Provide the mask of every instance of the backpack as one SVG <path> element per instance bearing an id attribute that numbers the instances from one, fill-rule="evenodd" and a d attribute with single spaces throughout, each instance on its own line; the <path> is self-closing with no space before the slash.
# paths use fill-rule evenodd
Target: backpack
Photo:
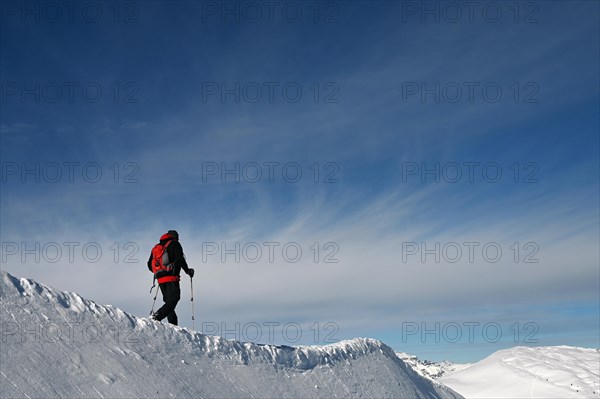
<path id="1" fill-rule="evenodd" d="M 159 243 L 154 246 L 152 250 L 152 270 L 155 276 L 161 272 L 165 272 L 169 274 L 173 271 L 173 265 L 171 262 L 170 264 L 167 248 L 172 241 L 173 240 L 169 240 L 163 245 Z"/>

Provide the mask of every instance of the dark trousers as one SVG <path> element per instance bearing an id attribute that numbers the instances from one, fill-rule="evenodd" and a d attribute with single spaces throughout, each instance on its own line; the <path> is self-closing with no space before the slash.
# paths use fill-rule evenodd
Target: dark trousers
<path id="1" fill-rule="evenodd" d="M 168 282 L 159 285 L 161 291 L 163 296 L 163 300 L 165 303 L 155 314 L 157 320 L 160 321 L 166 317 L 169 323 L 176 325 L 178 324 L 178 319 L 175 310 L 176 306 L 180 299 L 181 294 L 179 282 Z"/>

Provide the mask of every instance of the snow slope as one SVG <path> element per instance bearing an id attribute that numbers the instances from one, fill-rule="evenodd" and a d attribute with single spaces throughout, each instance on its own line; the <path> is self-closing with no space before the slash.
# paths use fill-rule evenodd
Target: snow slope
<path id="1" fill-rule="evenodd" d="M 262 398 L 329 397 L 462 398 L 458 394 L 436 382 L 421 377 L 403 363 L 387 345 L 372 339 L 355 339 L 321 347 L 317 346 L 294 347 L 259 345 L 204 335 L 190 330 L 135 317 L 111 306 L 101 306 L 74 293 L 62 292 L 30 280 L 16 278 L 6 273 L 0 273 L 1 346 L 0 353 L 0 398 L 39 397 L 115 398 L 120 397 L 258 397 Z"/>
<path id="2" fill-rule="evenodd" d="M 468 398 L 600 398 L 600 354 L 599 350 L 564 346 L 553 347 L 516 347 L 496 352 L 466 369 L 441 378 L 441 382 Z"/>
<path id="3" fill-rule="evenodd" d="M 425 360 L 420 360 L 417 356 L 402 352 L 397 352 L 396 355 L 415 371 L 419 374 L 430 379 L 437 379 L 465 369 L 469 367 L 472 363 L 461 364 L 448 361 L 436 362 Z"/>

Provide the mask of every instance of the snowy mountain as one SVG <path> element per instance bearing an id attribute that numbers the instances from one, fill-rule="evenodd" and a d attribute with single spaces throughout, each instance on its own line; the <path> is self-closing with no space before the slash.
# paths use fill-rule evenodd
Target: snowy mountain
<path id="1" fill-rule="evenodd" d="M 20 279 L 3 272 L 0 281 L 1 348 L 0 353 L 0 398 L 35 397 L 228 397 L 290 398 L 295 397 L 383 397 L 406 398 L 462 398 L 452 390 L 417 374 L 396 356 L 392 349 L 379 341 L 361 338 L 324 346 L 287 347 L 245 343 L 201 334 L 190 330 L 135 317 L 112 306 L 101 306 L 72 292 L 60 292 L 31 280 Z"/>
<path id="2" fill-rule="evenodd" d="M 499 351 L 461 371 L 442 377 L 440 381 L 468 398 L 600 398 L 600 350 L 563 346 L 553 347 L 516 347 Z"/>
<path id="3" fill-rule="evenodd" d="M 437 379 L 465 369 L 472 365 L 469 363 L 464 364 L 454 363 L 449 361 L 435 362 L 427 360 L 420 360 L 417 356 L 402 352 L 396 352 L 396 355 L 415 371 L 419 374 L 430 379 Z"/>

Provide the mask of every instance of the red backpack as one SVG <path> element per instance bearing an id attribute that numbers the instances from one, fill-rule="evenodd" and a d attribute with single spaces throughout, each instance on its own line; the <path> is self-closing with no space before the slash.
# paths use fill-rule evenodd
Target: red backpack
<path id="1" fill-rule="evenodd" d="M 152 270 L 155 275 L 160 272 L 163 271 L 171 273 L 173 269 L 173 264 L 169 260 L 167 248 L 172 241 L 173 240 L 169 240 L 163 245 L 159 243 L 154 246 L 152 250 Z"/>

